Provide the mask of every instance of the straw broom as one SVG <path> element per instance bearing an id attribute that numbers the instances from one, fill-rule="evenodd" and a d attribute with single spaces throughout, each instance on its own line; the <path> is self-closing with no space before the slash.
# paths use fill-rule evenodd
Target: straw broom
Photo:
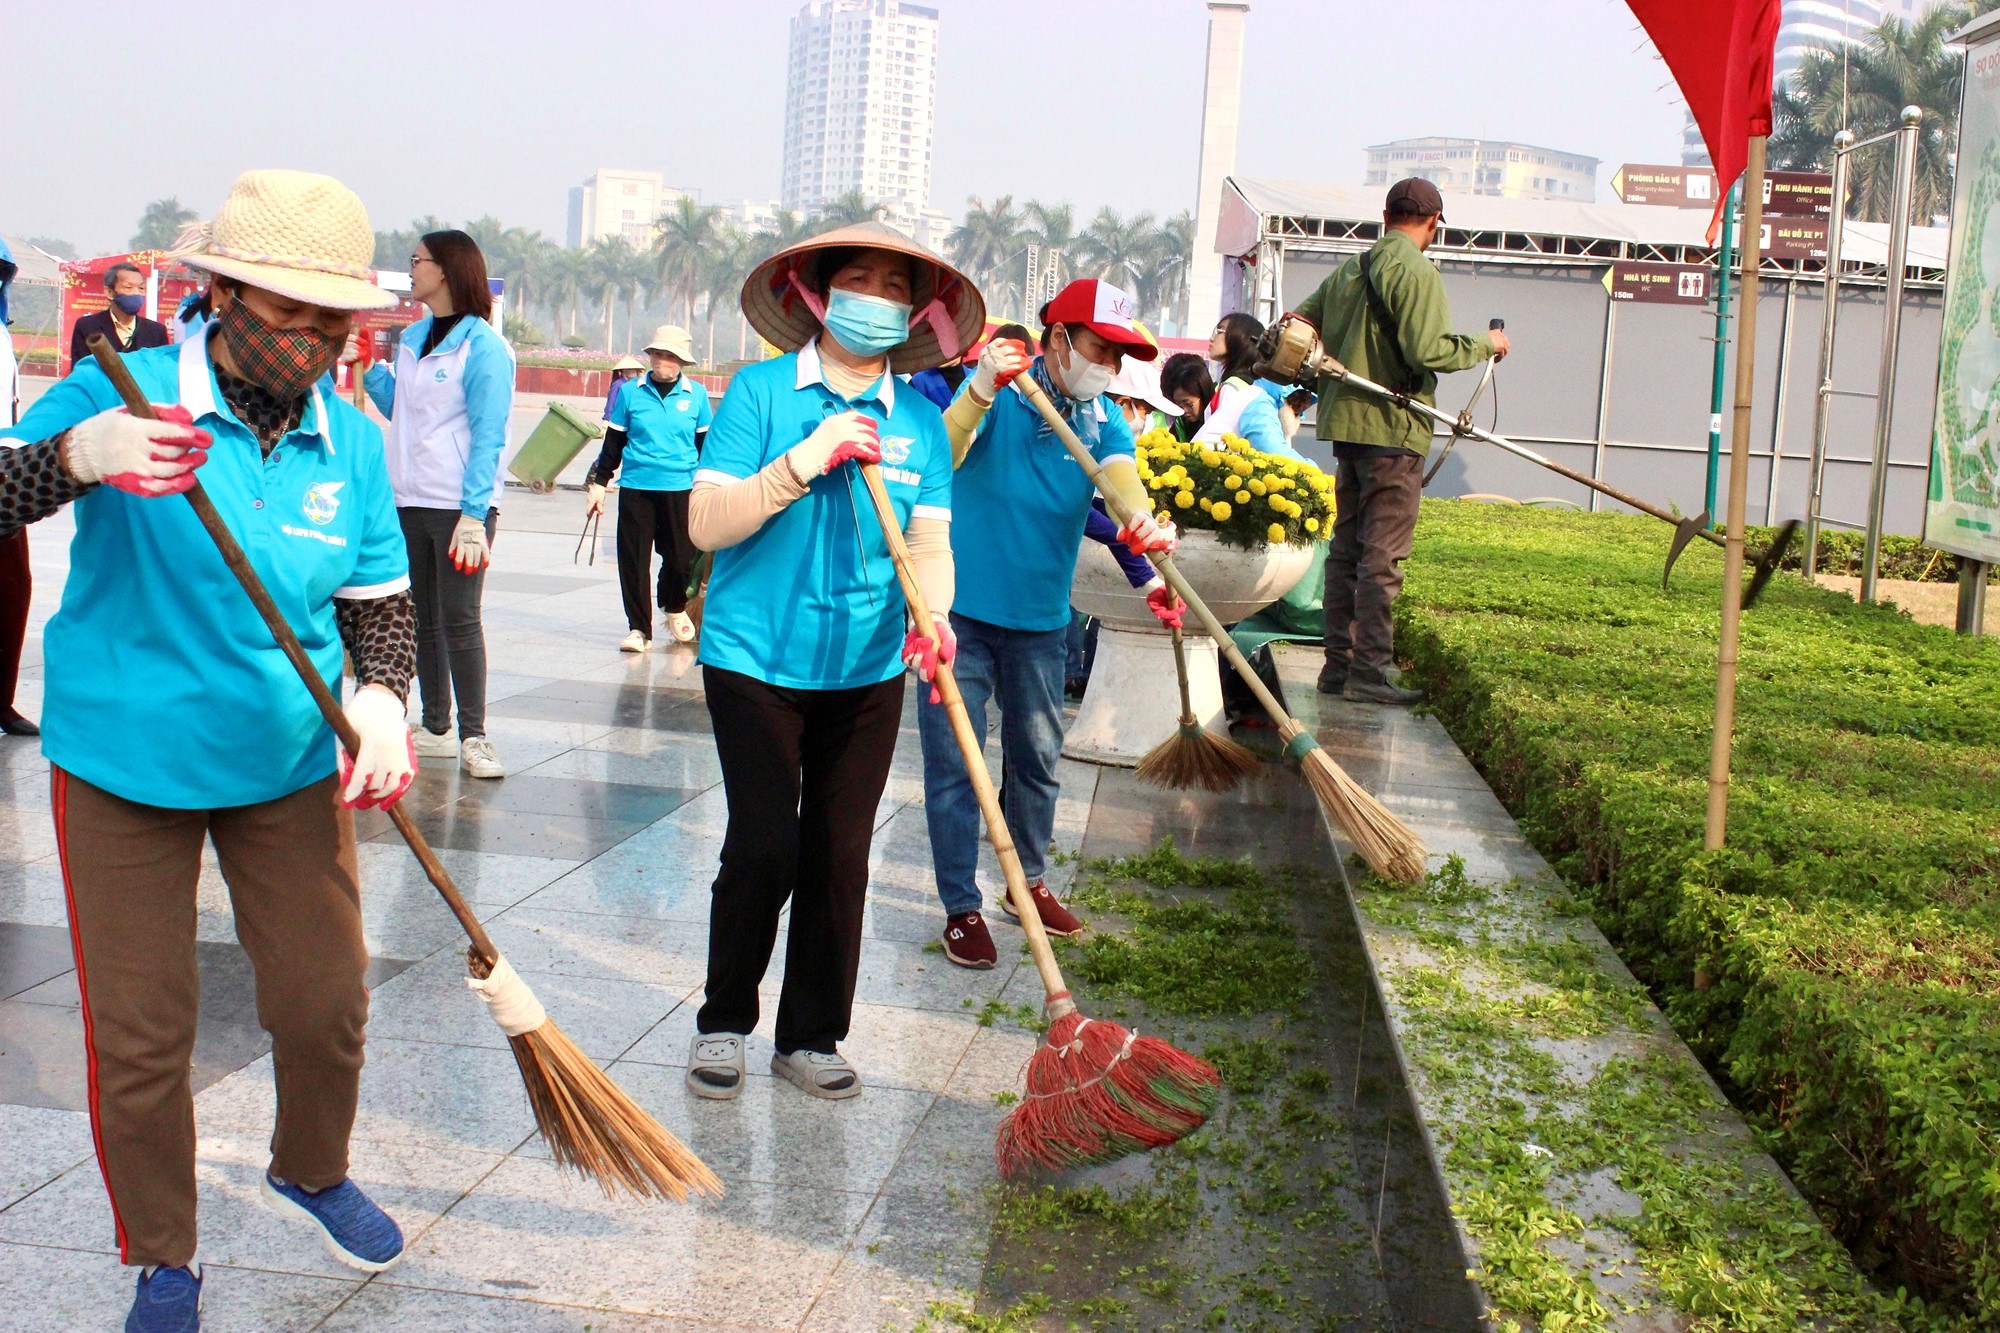
<path id="1" fill-rule="evenodd" d="M 1174 1142 L 1200 1126 L 1215 1109 L 1221 1080 L 1213 1066 L 1156 1038 L 1140 1036 L 1111 1021 L 1085 1018 L 1079 1011 L 1062 976 L 1007 827 L 983 754 L 949 665 L 939 660 L 933 686 L 949 717 L 1013 903 L 1044 986 L 1049 1031 L 1025 1070 L 1027 1097 L 1001 1122 L 995 1154 L 1003 1176 L 1019 1176 L 1038 1168 L 1055 1171 L 1102 1163 Z M 877 465 L 861 464 L 861 470 L 915 624 L 936 645 L 935 626 Z"/>
<path id="2" fill-rule="evenodd" d="M 1319 803 L 1375 872 L 1401 882 L 1417 882 L 1425 875 L 1425 850 L 1420 839 L 1327 756 L 1309 731 L 1286 712 L 1229 637 L 1224 627 L 1182 576 L 1170 556 L 1155 553 L 1148 556 L 1175 594 L 1195 612 L 1209 635 L 1277 725 L 1287 756 L 1299 763 Z M 1121 525 L 1129 525 L 1132 515 L 1124 500 L 1104 484 L 1100 467 L 1031 376 L 1021 375 L 1011 382 L 1044 418 L 1094 484 Z"/>
<path id="3" fill-rule="evenodd" d="M 509 1039 L 539 1129 L 557 1162 L 596 1180 L 608 1197 L 621 1188 L 636 1196 L 685 1199 L 688 1194 L 720 1195 L 723 1184 L 701 1161 L 612 1081 L 564 1034 L 501 955 L 400 802 L 386 812 L 469 937 L 469 986 L 478 994 Z M 349 755 L 358 753 L 360 739 L 198 480 L 185 494 L 199 521 Z M 102 334 L 91 337 L 89 349 L 133 416 L 151 419 L 155 414 L 114 347 Z"/>
<path id="4" fill-rule="evenodd" d="M 1182 706 L 1176 732 L 1144 755 L 1137 765 L 1136 776 L 1142 781 L 1170 789 L 1199 789 L 1218 793 L 1227 791 L 1258 770 L 1260 762 L 1255 754 L 1232 739 L 1209 732 L 1193 714 L 1182 628 L 1177 624 L 1170 629 Z"/>

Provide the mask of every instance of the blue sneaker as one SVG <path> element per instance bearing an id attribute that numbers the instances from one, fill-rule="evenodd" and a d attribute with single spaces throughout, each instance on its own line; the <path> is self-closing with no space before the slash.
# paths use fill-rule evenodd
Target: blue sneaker
<path id="1" fill-rule="evenodd" d="M 135 1300 L 124 1326 L 126 1333 L 199 1333 L 202 1279 L 198 1263 L 185 1267 L 144 1267 L 138 1279 Z"/>
<path id="2" fill-rule="evenodd" d="M 260 1194 L 265 1204 L 280 1216 L 309 1223 L 318 1229 L 328 1253 L 341 1263 L 363 1272 L 378 1273 L 392 1267 L 402 1256 L 405 1242 L 399 1227 L 349 1179 L 315 1193 L 266 1173 Z"/>

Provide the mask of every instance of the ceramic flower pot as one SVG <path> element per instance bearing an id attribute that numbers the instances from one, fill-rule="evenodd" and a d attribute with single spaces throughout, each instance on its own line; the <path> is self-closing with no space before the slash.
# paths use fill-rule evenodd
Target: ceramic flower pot
<path id="1" fill-rule="evenodd" d="M 1078 714 L 1066 737 L 1065 756 L 1115 766 L 1134 766 L 1145 753 L 1176 730 L 1181 708 L 1170 635 L 1146 607 L 1143 594 L 1131 587 L 1106 547 L 1086 540 L 1080 553 L 1072 588 L 1072 606 L 1102 622 L 1090 682 Z M 1174 561 L 1186 579 L 1225 625 L 1240 621 L 1278 600 L 1307 574 L 1316 551 L 1310 546 L 1266 545 L 1250 549 L 1225 546 L 1214 532 L 1184 531 Z M 1213 732 L 1225 734 L 1218 650 L 1189 612 L 1183 637 L 1194 715 Z"/>

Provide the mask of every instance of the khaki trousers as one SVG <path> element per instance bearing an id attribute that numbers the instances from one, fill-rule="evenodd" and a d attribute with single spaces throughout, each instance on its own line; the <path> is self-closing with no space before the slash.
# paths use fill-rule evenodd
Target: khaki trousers
<path id="1" fill-rule="evenodd" d="M 348 1140 L 356 1109 L 368 999 L 364 981 L 368 960 L 362 929 L 352 815 L 338 804 L 332 776 L 272 802 L 206 811 L 152 807 L 124 800 L 58 769 L 52 770 L 52 798 L 82 1002 L 90 1114 L 96 1150 L 111 1201 L 121 1258 L 126 1264 L 186 1265 L 196 1250 L 195 1137 L 190 1074 L 199 996 L 196 956 L 196 896 L 203 840 L 212 839 L 230 893 L 238 939 L 254 966 L 259 1024 L 272 1036 L 278 1104 L 270 1170 L 282 1178 L 314 1189 L 335 1185 L 346 1177 Z"/>

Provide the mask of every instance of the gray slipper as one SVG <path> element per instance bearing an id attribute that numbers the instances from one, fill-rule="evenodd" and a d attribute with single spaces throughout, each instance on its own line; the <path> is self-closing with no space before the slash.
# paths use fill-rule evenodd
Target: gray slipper
<path id="1" fill-rule="evenodd" d="M 826 1054 L 808 1050 L 798 1050 L 788 1055 L 774 1053 L 771 1064 L 773 1072 L 782 1076 L 812 1096 L 828 1099 L 843 1099 L 859 1095 L 863 1088 L 858 1073 L 841 1054 Z"/>
<path id="2" fill-rule="evenodd" d="M 729 1033 L 697 1034 L 692 1041 L 685 1084 L 693 1094 L 707 1099 L 733 1099 L 741 1093 L 745 1074 L 745 1036 Z"/>

